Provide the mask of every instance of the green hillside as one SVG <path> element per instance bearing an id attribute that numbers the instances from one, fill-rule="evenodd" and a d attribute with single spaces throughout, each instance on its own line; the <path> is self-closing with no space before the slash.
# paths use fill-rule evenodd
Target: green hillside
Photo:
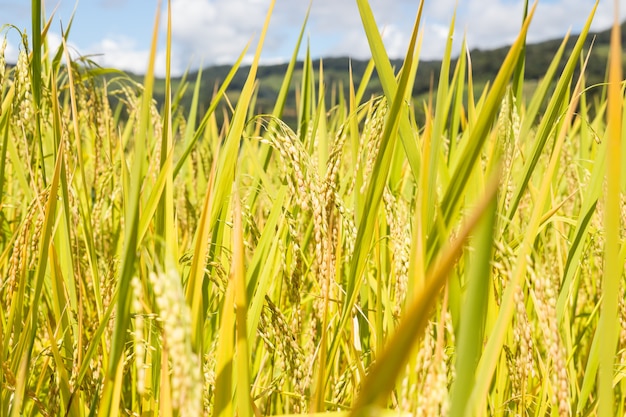
<path id="1" fill-rule="evenodd" d="M 351 59 L 347 57 L 322 58 L 325 82 L 327 87 L 327 97 L 335 97 L 341 88 L 346 97 L 348 93 L 349 79 L 349 70 L 351 65 L 355 86 L 359 85 L 368 63 L 364 60 Z M 525 68 L 526 88 L 530 88 L 534 85 L 532 81 L 541 79 L 560 45 L 563 39 L 556 39 L 528 45 L 526 51 L 526 64 Z M 287 68 L 286 64 L 268 65 L 259 67 L 258 76 L 259 83 L 256 103 L 258 113 L 270 112 Z M 470 51 L 475 87 L 482 87 L 495 77 L 509 48 L 507 46 L 491 50 L 474 49 Z M 585 50 L 594 42 L 587 70 L 587 85 L 600 84 L 605 77 L 610 35 L 609 30 L 595 33 L 588 37 Z M 417 100 L 425 99 L 438 80 L 441 60 L 420 61 L 413 89 L 413 95 Z M 202 70 L 200 109 L 207 109 L 214 89 L 223 81 L 231 67 L 226 65 L 208 67 Z M 301 87 L 302 62 L 298 62 L 297 69 L 285 111 L 285 120 L 294 122 L 297 112 L 295 106 L 297 89 Z M 236 74 L 227 91 L 230 100 L 234 103 L 245 82 L 249 67 L 243 66 Z M 375 70 L 363 97 L 382 94 L 382 89 Z M 578 35 L 570 35 L 560 67 L 564 66 Z M 158 80 L 155 89 L 155 97 L 159 103 L 163 103 L 164 87 L 164 80 Z M 192 99 L 193 87 L 185 89 L 181 102 L 184 108 L 188 107 Z M 199 72 L 195 71 L 188 74 L 187 80 L 192 87 Z M 312 66 L 318 74 L 320 66 L 320 59 L 315 59 Z M 391 62 L 397 70 L 402 64 L 402 60 L 396 59 Z M 181 77 L 171 80 L 174 88 L 180 86 Z M 626 44 L 626 30 L 622 30 L 622 43 Z M 601 89 L 597 89 L 593 94 L 601 93 Z M 141 77 L 137 76 L 137 81 L 141 81 Z M 454 59 L 452 65 L 457 64 Z"/>

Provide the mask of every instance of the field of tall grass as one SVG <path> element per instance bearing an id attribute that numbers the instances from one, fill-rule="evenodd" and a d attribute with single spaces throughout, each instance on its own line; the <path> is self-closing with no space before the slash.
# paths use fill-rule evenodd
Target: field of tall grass
<path id="1" fill-rule="evenodd" d="M 182 90 L 174 91 L 166 78 L 166 101 L 158 107 L 152 98 L 159 18 L 168 21 L 167 46 L 171 51 L 169 14 L 156 17 L 151 56 L 142 86 L 120 73 L 71 57 L 63 43 L 57 52 L 48 48 L 42 1 L 32 0 L 33 34 L 24 34 L 17 65 L 7 70 L 0 38 L 0 416 L 269 416 L 301 414 L 339 416 L 515 416 L 624 415 L 626 408 L 626 307 L 623 275 L 626 256 L 622 219 L 626 213 L 626 150 L 623 146 L 624 93 L 619 23 L 615 22 L 605 84 L 585 85 L 586 40 L 594 9 L 571 51 L 562 47 L 534 93 L 524 96 L 524 51 L 526 34 L 537 4 L 527 7 L 523 25 L 496 78 L 480 92 L 473 89 L 471 55 L 462 53 L 454 66 L 450 39 L 436 86 L 428 102 L 412 102 L 411 91 L 419 61 L 421 2 L 403 67 L 392 69 L 367 0 L 356 0 L 373 55 L 368 73 L 376 69 L 385 91 L 381 97 L 363 97 L 367 77 L 344 94 L 325 95 L 323 65 L 314 69 L 307 54 L 298 95 L 298 124 L 294 129 L 281 120 L 305 26 L 271 114 L 255 114 L 255 76 L 274 1 L 270 5 L 248 77 L 234 107 L 224 106 L 229 78 L 214 92 L 195 90 L 191 108 L 178 106 Z M 213 93 L 212 106 L 200 114 L 198 96 Z M 421 106 L 427 121 L 418 125 L 413 114 Z M 215 112 L 225 110 L 224 124 L 217 124 Z M 17 29 L 5 25 L 0 35 Z"/>

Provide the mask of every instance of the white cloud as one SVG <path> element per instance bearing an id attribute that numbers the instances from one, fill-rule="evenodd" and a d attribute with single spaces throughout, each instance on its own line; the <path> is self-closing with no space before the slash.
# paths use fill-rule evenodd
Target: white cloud
<path id="1" fill-rule="evenodd" d="M 237 58 L 254 35 L 260 34 L 267 8 L 267 2 L 254 0 L 172 0 L 172 41 L 174 45 L 174 52 L 179 62 L 185 66 L 191 63 L 195 66 L 201 61 L 207 64 L 214 64 L 231 63 Z"/>
<path id="2" fill-rule="evenodd" d="M 387 25 L 382 30 L 382 36 L 388 55 L 392 57 L 404 57 L 407 51 L 411 35 L 412 28 L 405 30 L 402 28 L 395 25 Z"/>
<path id="3" fill-rule="evenodd" d="M 353 58 L 367 59 L 371 54 L 369 44 L 367 38 L 361 29 L 344 32 L 332 48 L 327 51 L 327 55 L 338 56 L 349 56 Z M 411 34 L 410 31 L 405 31 L 401 28 L 395 25 L 387 25 L 379 29 L 382 35 L 383 42 L 387 53 L 392 58 L 405 56 Z"/>
<path id="4" fill-rule="evenodd" d="M 523 0 L 483 0 L 479 1 L 459 0 L 454 36 L 453 51 L 458 54 L 463 36 L 466 35 L 469 48 L 489 49 L 509 45 L 516 40 L 522 24 L 523 8 Z M 570 28 L 575 35 L 582 28 L 594 4 L 594 0 L 540 0 L 528 32 L 528 41 L 532 43 L 550 39 L 561 39 Z M 424 13 L 425 38 L 422 51 L 422 58 L 438 58 L 442 56 L 449 26 L 454 10 L 455 0 L 442 0 L 429 3 Z M 600 2 L 592 26 L 593 31 L 603 30 L 610 26 L 613 21 L 613 1 Z M 626 15 L 626 0 L 621 0 L 620 12 L 622 20 Z"/>
<path id="5" fill-rule="evenodd" d="M 5 61 L 14 65 L 17 61 L 19 51 L 23 48 L 22 43 L 23 38 L 20 32 L 13 27 L 2 26 L 2 22 L 0 20 L 0 46 L 4 41 L 6 37 L 7 44 L 4 53 Z"/>
<path id="6" fill-rule="evenodd" d="M 201 62 L 205 64 L 233 63 L 249 41 L 253 40 L 245 63 L 249 62 L 263 25 L 269 2 L 265 0 L 172 0 L 172 37 L 175 57 L 182 67 L 190 64 L 195 67 Z M 369 57 L 369 48 L 356 4 L 353 0 L 313 0 L 307 31 L 315 56 L 349 56 L 363 58 Z M 304 20 L 308 1 L 277 1 L 271 21 L 264 47 L 263 62 L 274 62 L 288 59 L 299 29 Z M 404 56 L 414 16 L 417 9 L 417 2 L 410 0 L 370 0 L 378 24 L 384 29 L 384 41 L 391 56 Z M 407 18 L 411 24 L 405 29 Z"/>
<path id="7" fill-rule="evenodd" d="M 370 50 L 356 2 L 352 0 L 313 0 L 307 30 L 313 50 L 313 54 L 317 56 L 349 56 L 359 58 L 367 58 L 370 54 Z M 370 5 L 378 26 L 383 33 L 383 40 L 389 54 L 394 57 L 405 55 L 411 33 L 412 26 L 418 6 L 418 2 L 410 0 L 370 0 Z M 277 5 L 276 26 L 290 25 L 297 30 L 303 21 L 308 3 L 304 1 L 292 1 Z"/>
<path id="8" fill-rule="evenodd" d="M 62 46 L 62 38 L 60 34 L 53 32 L 48 32 L 46 38 L 48 43 L 48 47 L 52 55 L 56 54 L 57 50 Z M 82 54 L 78 46 L 74 42 L 70 41 L 66 41 L 66 45 L 68 49 L 71 58 L 74 60 L 80 57 Z"/>
<path id="9" fill-rule="evenodd" d="M 147 65 L 149 53 L 147 49 L 139 49 L 133 39 L 122 37 L 106 38 L 94 45 L 88 47 L 89 55 L 93 54 L 92 59 L 100 65 L 107 67 L 113 67 L 137 73 L 141 73 L 145 71 Z"/>
<path id="10" fill-rule="evenodd" d="M 613 2 L 609 1 L 604 1 L 599 3 L 592 25 L 592 29 L 597 30 L 603 30 L 609 27 L 613 23 L 614 17 L 614 13 Z M 620 21 L 623 21 L 626 17 L 626 0 L 620 0 Z"/>
<path id="11" fill-rule="evenodd" d="M 519 0 L 512 1 L 494 0 L 484 0 L 480 2 L 467 2 L 467 6 L 457 26 L 458 30 L 467 27 L 468 39 L 471 48 L 479 47 L 483 49 L 502 46 L 510 44 L 516 39 L 522 24 L 523 2 Z M 553 1 L 540 1 L 532 20 L 528 34 L 528 42 L 536 42 L 549 39 L 561 39 L 570 28 L 573 33 L 578 33 L 585 23 L 592 9 L 594 1 L 590 0 L 555 0 Z M 599 9 L 595 16 L 592 30 L 605 30 L 612 22 L 613 16 L 612 1 L 600 2 Z M 626 10 L 622 7 L 621 12 L 623 17 Z M 624 6 L 626 3 L 622 0 Z"/>
<path id="12" fill-rule="evenodd" d="M 17 61 L 19 51 L 18 51 L 17 47 L 14 46 L 11 41 L 7 41 L 7 45 L 5 50 L 4 53 L 5 61 L 11 63 L 16 63 Z M 3 41 L 1 40 L 0 40 L 1 43 Z"/>
<path id="13" fill-rule="evenodd" d="M 89 47 L 87 52 L 95 62 L 104 67 L 110 67 L 120 69 L 138 74 L 144 74 L 148 66 L 150 51 L 146 48 L 139 47 L 133 39 L 125 37 L 116 37 L 114 38 L 107 38 L 96 44 Z M 155 74 L 160 77 L 165 76 L 165 51 L 158 49 L 155 60 Z M 181 72 L 181 68 L 174 64 L 172 68 L 172 73 L 177 74 Z"/>

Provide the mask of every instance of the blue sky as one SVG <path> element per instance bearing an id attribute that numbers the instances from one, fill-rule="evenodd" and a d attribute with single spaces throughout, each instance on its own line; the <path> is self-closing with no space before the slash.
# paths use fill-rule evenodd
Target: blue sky
<path id="1" fill-rule="evenodd" d="M 75 17 L 69 39 L 75 54 L 92 55 L 99 64 L 141 73 L 146 67 L 151 34 L 158 2 L 142 0 L 54 0 L 45 2 L 47 16 L 54 14 L 49 40 L 53 48 L 58 44 L 62 27 L 66 27 L 73 12 Z M 172 0 L 173 44 L 173 74 L 180 74 L 189 66 L 232 63 L 251 38 L 254 46 L 262 26 L 270 0 Z M 467 35 L 469 47 L 485 49 L 509 44 L 514 40 L 521 22 L 523 0 L 426 0 L 422 25 L 424 36 L 421 59 L 441 58 L 453 12 L 457 4 L 457 20 L 454 38 L 457 52 L 463 36 Z M 355 0 L 312 0 L 310 20 L 306 32 L 313 57 L 349 56 L 367 59 L 369 50 L 361 24 Z M 569 28 L 575 32 L 583 25 L 594 4 L 594 0 L 539 0 L 539 6 L 529 34 L 530 41 L 562 37 Z M 289 58 L 309 4 L 309 0 L 277 0 L 262 57 L 264 63 L 284 62 Z M 404 55 L 418 6 L 419 0 L 369 0 L 382 33 L 388 52 L 393 58 Z M 9 23 L 30 32 L 30 0 L 0 0 L 0 26 Z M 594 30 L 606 29 L 612 23 L 614 12 L 612 0 L 601 0 L 592 26 Z M 19 40 L 15 31 L 5 29 L 0 34 L 8 34 L 9 44 L 6 54 L 9 61 L 13 61 L 17 55 Z M 164 51 L 161 43 L 156 72 L 164 74 Z M 626 16 L 626 0 L 619 0 L 621 20 Z M 160 34 L 163 39 L 165 25 L 161 23 Z"/>

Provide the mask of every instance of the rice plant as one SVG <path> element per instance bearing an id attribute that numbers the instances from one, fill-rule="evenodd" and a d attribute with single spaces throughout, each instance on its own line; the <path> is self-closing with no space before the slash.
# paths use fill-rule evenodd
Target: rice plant
<path id="1" fill-rule="evenodd" d="M 361 85 L 349 84 L 349 96 L 327 96 L 323 65 L 315 69 L 310 56 L 297 63 L 305 21 L 272 113 L 257 114 L 255 107 L 256 74 L 274 3 L 270 3 L 247 78 L 234 107 L 223 107 L 227 88 L 245 55 L 244 51 L 201 114 L 199 73 L 191 107 L 180 107 L 181 90 L 175 91 L 167 71 L 164 103 L 153 100 L 156 47 L 160 19 L 167 20 L 167 69 L 171 59 L 171 16 L 156 14 L 150 59 L 141 85 L 117 70 L 98 67 L 87 59 L 72 59 L 66 48 L 69 30 L 57 52 L 49 49 L 41 1 L 34 0 L 32 10 L 34 33 L 23 33 L 17 65 L 9 69 L 4 58 L 8 25 L 0 33 L 0 416 L 115 416 L 404 415 L 409 416 L 624 415 L 626 402 L 626 306 L 624 295 L 624 178 L 622 53 L 619 21 L 614 23 L 607 79 L 603 85 L 586 85 L 585 69 L 590 52 L 585 47 L 595 7 L 570 51 L 563 41 L 542 81 L 532 90 L 524 89 L 525 38 L 537 4 L 527 5 L 520 32 L 494 80 L 481 90 L 473 82 L 471 54 L 464 52 L 455 60 L 449 41 L 434 92 L 425 103 L 410 97 L 420 59 L 422 0 L 402 68 L 392 68 L 368 0 L 356 0 L 373 57 Z M 285 104 L 297 65 L 302 65 L 295 126 L 284 121 Z M 365 86 L 375 68 L 384 91 L 380 96 L 364 97 Z M 423 124 L 415 116 L 417 107 L 426 115 Z M 223 122 L 218 122 L 218 110 L 226 108 Z"/>

